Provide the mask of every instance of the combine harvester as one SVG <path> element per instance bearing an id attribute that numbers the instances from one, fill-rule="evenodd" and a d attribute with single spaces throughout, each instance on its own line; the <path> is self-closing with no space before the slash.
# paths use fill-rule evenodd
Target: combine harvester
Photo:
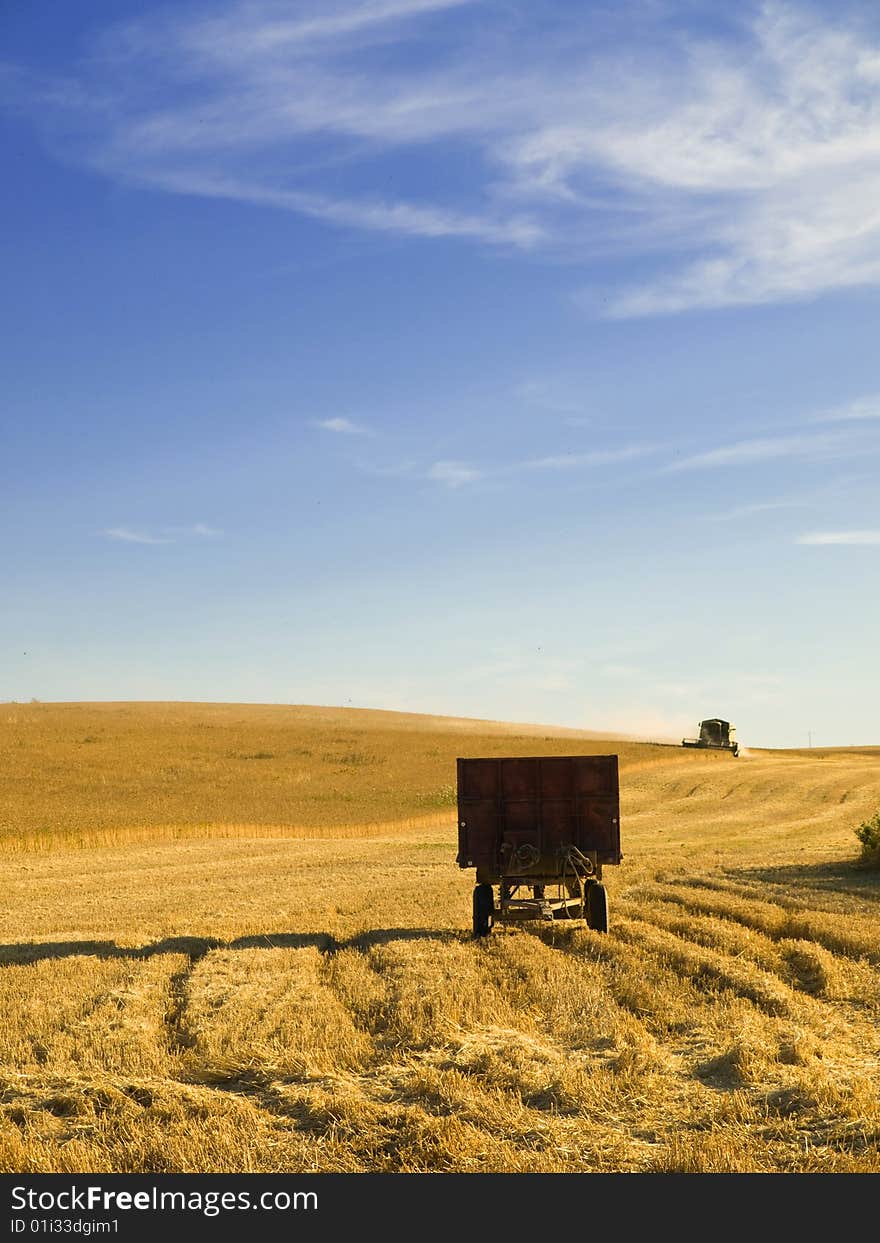
<path id="1" fill-rule="evenodd" d="M 487 935 L 495 922 L 572 918 L 585 920 L 591 929 L 608 932 L 607 892 L 601 881 L 603 865 L 621 862 L 618 763 L 617 755 L 555 757 L 473 758 L 457 759 L 458 801 L 458 867 L 476 869 L 476 884 L 473 894 L 473 932 L 478 938 Z M 497 904 L 493 886 L 499 887 Z M 555 886 L 556 895 L 547 894 Z"/>
<path id="2" fill-rule="evenodd" d="M 719 718 L 713 718 L 700 721 L 699 732 L 699 737 L 695 739 L 682 739 L 682 747 L 722 750 L 730 751 L 736 758 L 739 753 L 739 748 L 736 738 L 736 729 L 729 722 Z"/>

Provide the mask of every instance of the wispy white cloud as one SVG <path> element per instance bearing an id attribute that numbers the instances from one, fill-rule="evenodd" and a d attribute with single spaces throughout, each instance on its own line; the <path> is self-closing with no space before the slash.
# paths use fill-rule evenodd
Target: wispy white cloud
<path id="1" fill-rule="evenodd" d="M 175 542 L 168 537 L 154 536 L 142 531 L 137 531 L 122 527 L 105 529 L 102 534 L 109 538 L 125 542 L 149 545 L 169 544 Z"/>
<path id="2" fill-rule="evenodd" d="M 880 394 L 872 394 L 855 399 L 848 403 L 828 410 L 814 416 L 812 422 L 845 422 L 855 420 L 880 419 Z"/>
<path id="3" fill-rule="evenodd" d="M 370 429 L 345 417 L 333 417 L 326 419 L 312 421 L 312 426 L 324 430 L 345 435 L 370 435 Z"/>
<path id="4" fill-rule="evenodd" d="M 427 478 L 443 484 L 451 488 L 458 488 L 478 481 L 484 477 L 484 472 L 467 463 L 447 460 L 434 463 L 427 472 Z"/>
<path id="5" fill-rule="evenodd" d="M 192 538 L 201 539 L 220 537 L 224 532 L 201 522 L 184 526 L 164 526 L 158 529 L 158 534 L 125 527 L 106 528 L 101 534 L 108 538 L 125 542 L 152 545 L 172 544 L 182 539 Z"/>
<path id="6" fill-rule="evenodd" d="M 449 208 L 398 200 L 390 201 L 366 195 L 359 199 L 349 199 L 268 185 L 256 178 L 246 181 L 227 176 L 210 175 L 203 172 L 154 169 L 147 174 L 131 170 L 130 178 L 173 192 L 211 198 L 230 199 L 262 206 L 276 207 L 344 226 L 428 238 L 470 238 L 489 243 L 529 248 L 541 238 L 543 231 L 540 225 L 524 215 L 502 218 L 465 213 Z"/>
<path id="7" fill-rule="evenodd" d="M 654 447 L 638 445 L 604 450 L 595 450 L 582 453 L 567 453 L 503 464 L 480 465 L 455 461 L 442 461 L 433 464 L 427 472 L 428 478 L 452 487 L 458 487 L 488 479 L 503 480 L 525 472 L 552 471 L 571 471 L 628 461 L 657 451 Z"/>
<path id="8" fill-rule="evenodd" d="M 553 455 L 525 461 L 510 468 L 517 470 L 571 470 L 626 461 L 652 454 L 658 450 L 653 446 L 635 445 L 612 449 Z"/>
<path id="9" fill-rule="evenodd" d="M 674 3 L 638 6 L 639 19 L 603 38 L 603 22 L 584 6 L 517 8 L 480 0 L 481 23 L 458 21 L 478 0 L 316 0 L 294 7 L 279 0 L 242 0 L 236 3 L 176 7 L 106 31 L 78 80 L 30 87 L 32 110 L 63 119 L 66 151 L 114 178 L 183 194 L 225 198 L 300 213 L 346 227 L 523 248 L 546 247 L 565 257 L 651 254 L 650 274 L 606 291 L 599 313 L 623 317 L 812 297 L 825 291 L 880 283 L 880 40 L 874 15 L 773 0 L 739 11 L 719 35 L 695 33 Z M 425 194 L 420 157 L 429 150 L 450 163 L 444 193 Z M 399 195 L 386 194 L 388 152 L 395 153 Z M 10 73 L 5 88 L 20 102 L 29 92 L 20 74 Z M 839 417 L 875 418 L 867 409 Z"/>
<path id="10" fill-rule="evenodd" d="M 803 545 L 818 545 L 822 546 L 845 545 L 861 546 L 870 545 L 880 545 L 880 530 L 852 530 L 848 531 L 814 532 L 802 535 L 797 538 L 796 543 Z"/>
<path id="11" fill-rule="evenodd" d="M 791 509 L 806 508 L 810 503 L 805 500 L 779 499 L 752 503 L 734 507 L 721 513 L 710 515 L 710 520 L 718 522 L 733 521 L 763 513 Z"/>
<path id="12" fill-rule="evenodd" d="M 430 13 L 473 4 L 477 0 L 363 0 L 355 4 L 337 5 L 331 0 L 321 8 L 313 6 L 311 15 L 289 16 L 290 6 L 281 7 L 265 2 L 234 9 L 230 15 L 206 18 L 192 29 L 191 41 L 195 50 L 211 48 L 215 53 L 232 39 L 236 40 L 239 50 L 262 52 L 284 50 L 326 39 L 332 39 L 397 20 L 409 19 Z M 301 11 L 309 6 L 299 5 Z"/>
<path id="13" fill-rule="evenodd" d="M 821 460 L 861 452 L 865 446 L 842 433 L 804 433 L 790 435 L 749 439 L 688 456 L 666 467 L 665 471 L 678 471 L 749 465 L 782 459 Z"/>

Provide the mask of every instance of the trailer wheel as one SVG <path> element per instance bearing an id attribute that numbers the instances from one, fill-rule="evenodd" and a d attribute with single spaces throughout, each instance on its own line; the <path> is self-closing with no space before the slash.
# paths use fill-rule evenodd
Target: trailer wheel
<path id="1" fill-rule="evenodd" d="M 476 886 L 473 892 L 473 932 L 475 937 L 482 937 L 490 933 L 494 920 L 494 899 L 493 890 L 490 884 L 483 883 Z"/>
<path id="2" fill-rule="evenodd" d="M 593 883 L 587 887 L 586 902 L 588 927 L 594 930 L 607 933 L 608 929 L 608 907 L 607 892 L 603 884 Z"/>

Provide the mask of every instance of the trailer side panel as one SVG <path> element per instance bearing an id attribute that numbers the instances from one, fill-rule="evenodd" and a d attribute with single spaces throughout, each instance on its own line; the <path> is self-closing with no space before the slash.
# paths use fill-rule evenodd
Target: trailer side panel
<path id="1" fill-rule="evenodd" d="M 597 863 L 617 864 L 621 861 L 618 764 L 616 755 L 592 756 L 485 758 L 458 758 L 459 866 L 479 868 L 496 877 L 526 873 L 533 877 L 558 877 L 565 853 L 574 847 L 585 854 L 594 855 Z"/>

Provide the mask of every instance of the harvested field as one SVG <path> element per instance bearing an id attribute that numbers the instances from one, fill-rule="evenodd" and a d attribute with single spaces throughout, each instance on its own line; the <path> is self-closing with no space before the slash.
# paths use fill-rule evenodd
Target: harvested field
<path id="1" fill-rule="evenodd" d="M 330 710 L 205 705 L 4 705 L 0 710 L 4 887 L 0 921 L 0 1169 L 7 1171 L 791 1171 L 880 1171 L 880 881 L 858 867 L 854 826 L 880 807 L 880 749 L 754 753 L 741 757 L 499 726 Z M 620 754 L 624 864 L 606 871 L 612 918 L 607 936 L 570 923 L 499 929 L 482 943 L 469 937 L 472 875 L 455 867 L 455 755 L 605 753 Z"/>

